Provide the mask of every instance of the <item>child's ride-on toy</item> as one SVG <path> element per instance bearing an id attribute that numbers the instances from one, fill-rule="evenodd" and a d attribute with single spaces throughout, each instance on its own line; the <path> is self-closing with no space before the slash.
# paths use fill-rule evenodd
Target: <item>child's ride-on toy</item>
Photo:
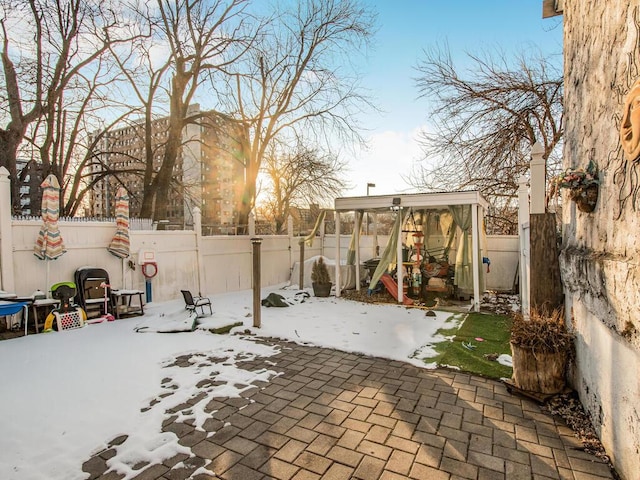
<path id="1" fill-rule="evenodd" d="M 76 285 L 72 282 L 62 282 L 53 285 L 51 288 L 53 298 L 60 301 L 60 306 L 52 311 L 45 320 L 44 331 L 48 332 L 53 330 L 53 321 L 56 320 L 57 331 L 61 331 L 83 327 L 86 321 L 86 314 L 83 309 L 75 305 L 72 301 L 76 294 Z"/>

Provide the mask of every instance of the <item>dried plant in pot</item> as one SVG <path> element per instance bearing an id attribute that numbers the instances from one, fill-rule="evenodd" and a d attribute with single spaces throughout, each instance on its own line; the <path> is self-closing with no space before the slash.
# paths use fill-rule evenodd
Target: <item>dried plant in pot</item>
<path id="1" fill-rule="evenodd" d="M 532 311 L 529 320 L 519 314 L 514 317 L 510 340 L 513 364 L 513 382 L 516 387 L 524 391 L 545 394 L 556 394 L 565 390 L 567 363 L 574 355 L 574 337 L 567 329 L 562 308 L 549 311 Z"/>
<path id="2" fill-rule="evenodd" d="M 319 297 L 329 297 L 332 285 L 328 269 L 323 257 L 319 257 L 312 265 L 312 274 L 311 272 L 312 285 L 314 292 L 314 296 Z"/>

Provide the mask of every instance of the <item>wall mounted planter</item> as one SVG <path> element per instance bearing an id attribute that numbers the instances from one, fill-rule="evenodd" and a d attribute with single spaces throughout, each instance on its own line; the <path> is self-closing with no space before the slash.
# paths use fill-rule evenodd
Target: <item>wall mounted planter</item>
<path id="1" fill-rule="evenodd" d="M 588 213 L 593 212 L 597 203 L 599 188 L 598 184 L 592 184 L 584 187 L 572 188 L 569 192 L 570 197 L 576 204 L 580 211 Z"/>

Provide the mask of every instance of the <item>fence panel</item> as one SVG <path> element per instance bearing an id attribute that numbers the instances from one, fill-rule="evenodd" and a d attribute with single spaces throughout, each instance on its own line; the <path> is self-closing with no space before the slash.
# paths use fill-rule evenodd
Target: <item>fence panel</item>
<path id="1" fill-rule="evenodd" d="M 519 239 L 517 235 L 487 235 L 487 255 L 491 262 L 490 267 L 490 272 L 485 275 L 487 290 L 504 291 L 512 291 L 516 280 L 518 264 L 519 248 Z"/>
<path id="2" fill-rule="evenodd" d="M 155 251 L 158 273 L 151 281 L 153 301 L 163 301 L 180 298 L 180 290 L 185 288 L 205 294 L 215 294 L 250 289 L 252 284 L 251 242 L 249 236 L 221 236 L 201 237 L 202 280 L 199 275 L 196 231 L 176 231 L 136 230 L 130 232 L 131 256 L 123 261 L 108 252 L 107 248 L 116 230 L 116 222 L 78 221 L 60 221 L 60 230 L 68 251 L 56 261 L 43 262 L 33 255 L 33 249 L 41 223 L 40 219 L 12 221 L 12 244 L 15 293 L 22 296 L 31 294 L 37 289 L 47 292 L 53 283 L 73 280 L 74 272 L 79 268 L 88 266 L 102 268 L 108 271 L 113 288 L 139 289 L 145 291 L 145 280 L 138 262 L 138 252 L 143 248 Z M 281 236 L 262 236 L 262 286 L 282 284 L 290 280 L 293 265 L 299 261 L 299 237 Z M 487 285 L 489 289 L 511 289 L 518 261 L 517 252 L 517 237 L 489 236 L 488 249 L 492 263 Z M 335 255 L 335 235 L 315 238 L 313 247 L 305 246 L 305 259 L 322 254 L 333 259 Z M 361 236 L 361 261 L 374 257 L 374 236 Z M 351 235 L 342 235 L 341 240 L 341 259 L 345 260 Z M 378 246 L 384 250 L 388 236 L 378 236 Z"/>
<path id="3" fill-rule="evenodd" d="M 200 286 L 198 271 L 198 257 L 196 247 L 196 233 L 192 231 L 130 231 L 131 256 L 124 261 L 110 254 L 107 249 L 116 229 L 115 223 L 105 222 L 59 222 L 60 230 L 68 252 L 54 261 L 46 262 L 37 259 L 32 253 L 40 226 L 40 220 L 15 220 L 12 227 L 13 239 L 13 259 L 15 275 L 15 292 L 19 295 L 29 295 L 38 289 L 47 292 L 52 284 L 63 281 L 72 281 L 76 270 L 81 267 L 91 266 L 105 269 L 109 274 L 113 288 L 120 288 L 145 290 L 145 279 L 138 261 L 138 253 L 142 248 L 154 251 L 158 268 L 157 274 L 151 281 L 153 302 L 180 298 L 180 290 L 186 288 L 208 294 L 235 291 L 251 288 L 251 244 L 248 236 L 202 237 L 203 278 Z M 290 249 L 290 240 L 288 236 L 265 237 L 263 244 L 263 285 L 279 284 L 289 281 L 293 254 L 298 255 L 297 247 Z"/>

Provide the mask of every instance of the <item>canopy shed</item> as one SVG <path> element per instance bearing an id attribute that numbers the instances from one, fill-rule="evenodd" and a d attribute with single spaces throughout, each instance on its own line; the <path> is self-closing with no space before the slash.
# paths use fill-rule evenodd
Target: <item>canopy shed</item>
<path id="1" fill-rule="evenodd" d="M 397 299 L 400 304 L 403 300 L 403 268 L 401 259 L 403 253 L 402 234 L 408 219 L 413 220 L 414 227 L 419 223 L 418 227 L 427 238 L 431 233 L 435 224 L 438 229 L 442 223 L 440 216 L 450 218 L 449 228 L 449 246 L 455 235 L 458 239 L 456 266 L 456 274 L 459 278 L 468 277 L 467 285 L 473 293 L 473 309 L 479 312 L 481 290 L 483 289 L 483 261 L 481 240 L 484 236 L 484 216 L 489 204 L 479 191 L 460 191 L 455 192 L 346 197 L 335 198 L 336 269 L 335 273 L 336 285 L 336 296 L 341 296 L 340 279 L 340 218 L 342 213 L 353 212 L 355 217 L 355 226 L 352 241 L 354 257 L 347 260 L 360 266 L 360 227 L 364 213 L 396 212 L 396 221 L 388 249 L 395 249 L 395 256 L 393 251 L 385 252 L 391 255 L 396 266 L 397 282 Z M 356 281 L 356 289 L 360 288 L 360 269 L 355 267 Z M 415 215 L 419 216 L 420 222 L 415 221 Z"/>

